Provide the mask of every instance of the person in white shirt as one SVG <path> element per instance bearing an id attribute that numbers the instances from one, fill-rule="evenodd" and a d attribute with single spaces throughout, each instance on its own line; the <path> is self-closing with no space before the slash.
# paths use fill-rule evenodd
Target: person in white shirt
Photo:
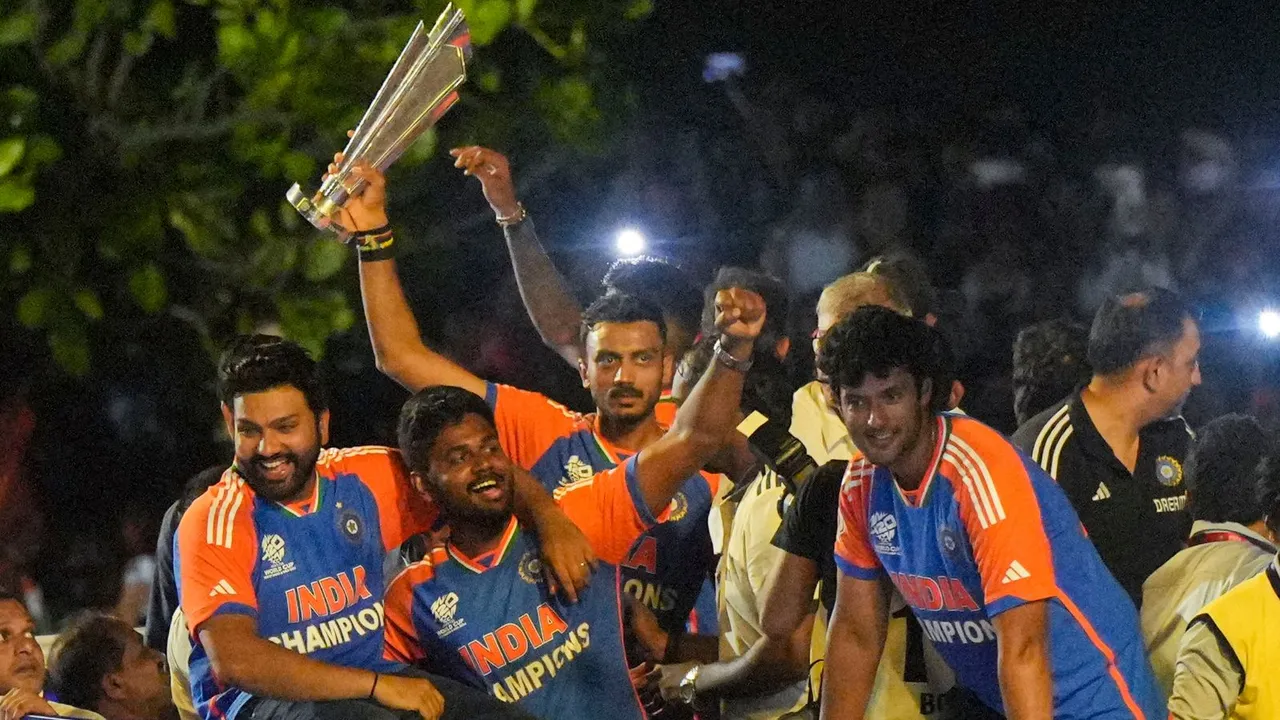
<path id="1" fill-rule="evenodd" d="M 1269 437 L 1255 418 L 1241 415 L 1226 415 L 1210 422 L 1198 432 L 1187 463 L 1188 506 L 1194 521 L 1187 547 L 1173 556 L 1145 581 L 1142 589 L 1141 626 L 1155 676 L 1166 697 L 1170 694 L 1179 647 L 1189 621 L 1214 599 L 1264 569 L 1276 554 L 1275 537 L 1267 526 L 1255 492 L 1256 470 L 1269 446 Z"/>

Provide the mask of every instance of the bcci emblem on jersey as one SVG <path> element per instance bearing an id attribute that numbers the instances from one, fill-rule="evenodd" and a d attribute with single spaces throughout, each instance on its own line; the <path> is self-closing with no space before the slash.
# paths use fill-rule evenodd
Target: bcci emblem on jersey
<path id="1" fill-rule="evenodd" d="M 944 525 L 939 527 L 939 545 L 945 556 L 953 558 L 957 556 L 961 548 L 959 536 L 957 532 L 953 529 Z"/>
<path id="2" fill-rule="evenodd" d="M 338 522 L 340 530 L 345 538 L 349 541 L 357 545 L 361 543 L 362 539 L 362 525 L 358 514 L 351 510 L 346 510 L 339 515 Z"/>
<path id="3" fill-rule="evenodd" d="M 689 507 L 688 500 L 682 492 L 678 492 L 672 499 L 669 508 L 668 522 L 677 522 L 683 519 L 687 515 Z"/>
<path id="4" fill-rule="evenodd" d="M 521 558 L 518 564 L 518 572 L 521 579 L 530 584 L 536 584 L 543 578 L 543 570 L 541 561 L 537 554 L 532 552 L 527 552 Z"/>
<path id="5" fill-rule="evenodd" d="M 1182 467 L 1178 460 L 1170 456 L 1162 455 L 1157 458 L 1156 463 L 1156 476 L 1158 481 L 1166 487 L 1175 487 L 1182 483 L 1183 475 Z"/>
<path id="6" fill-rule="evenodd" d="M 891 513 L 878 512 L 871 515 L 868 526 L 873 540 L 874 548 L 877 553 L 892 555 L 900 555 L 902 550 L 896 542 L 896 536 L 898 525 L 896 519 Z"/>
<path id="7" fill-rule="evenodd" d="M 455 618 L 459 600 L 458 595 L 452 591 L 432 601 L 430 609 L 440 627 L 437 631 L 437 635 L 442 638 L 466 626 L 465 620 Z"/>
<path id="8" fill-rule="evenodd" d="M 270 566 L 263 573 L 264 579 L 271 579 L 291 572 L 295 569 L 295 565 L 292 561 L 285 563 L 284 559 L 286 552 L 285 542 L 279 534 L 268 534 L 263 537 L 261 544 L 262 554 L 262 560 Z"/>

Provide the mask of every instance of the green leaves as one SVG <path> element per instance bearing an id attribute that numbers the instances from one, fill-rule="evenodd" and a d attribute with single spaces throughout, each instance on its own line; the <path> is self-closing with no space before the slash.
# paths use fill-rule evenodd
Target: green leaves
<path id="1" fill-rule="evenodd" d="M 10 46 L 28 43 L 34 38 L 38 25 L 38 19 L 37 14 L 29 10 L 22 10 L 8 13 L 6 17 L 0 19 L 0 46 Z"/>
<path id="2" fill-rule="evenodd" d="M 23 157 L 26 147 L 26 137 L 9 137 L 0 140 L 0 177 L 8 175 Z"/>
<path id="3" fill-rule="evenodd" d="M 128 287 L 131 295 L 138 306 L 145 312 L 152 314 L 158 312 L 166 306 L 168 299 L 168 294 L 165 279 L 159 268 L 153 263 L 148 263 L 130 272 L 128 280 Z"/>
<path id="4" fill-rule="evenodd" d="M 348 249 L 341 244 L 330 239 L 321 237 L 309 242 L 304 253 L 303 277 L 310 282 L 319 283 L 331 278 L 341 270 L 349 253 Z"/>
<path id="5" fill-rule="evenodd" d="M 281 199 L 291 182 L 313 190 L 329 154 L 344 144 L 344 132 L 356 123 L 419 19 L 433 22 L 443 2 L 419 0 L 399 5 L 296 0 L 22 0 L 0 15 L 0 60 L 13 76 L 0 91 L 0 288 L 22 326 L 44 333 L 52 360 L 67 373 L 84 374 L 99 337 L 130 335 L 138 326 L 179 315 L 213 348 L 232 332 L 273 322 L 319 355 L 328 338 L 353 326 L 358 299 L 346 248 L 320 235 Z M 413 203 L 394 215 L 418 226 L 449 221 L 451 193 L 437 191 L 440 182 L 461 182 L 438 150 L 443 143 L 481 142 L 528 153 L 601 148 L 612 111 L 605 59 L 593 42 L 651 11 L 653 0 L 602 0 L 556 3 L 534 0 L 461 0 L 477 51 L 462 101 L 449 120 L 411 145 L 392 173 L 393 202 Z M 522 33 L 533 41 L 507 43 L 502 33 Z"/>

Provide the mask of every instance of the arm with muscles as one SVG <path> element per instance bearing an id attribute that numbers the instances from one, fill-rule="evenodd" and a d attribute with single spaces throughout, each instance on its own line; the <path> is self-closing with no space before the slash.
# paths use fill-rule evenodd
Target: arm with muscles
<path id="1" fill-rule="evenodd" d="M 362 298 L 372 346 L 379 370 L 410 391 L 438 385 L 456 386 L 484 397 L 487 390 L 486 382 L 425 345 L 399 279 L 395 261 L 385 251 L 375 256 L 362 251 L 359 271 Z M 339 222 L 347 231 L 358 232 L 387 226 L 385 177 L 366 163 L 353 168 L 353 174 L 367 183 L 360 195 L 352 197 L 340 212 Z M 330 172 L 337 171 L 335 164 L 328 167 Z"/>
<path id="2" fill-rule="evenodd" d="M 1171 720 L 1226 720 L 1235 708 L 1244 680 L 1244 674 L 1234 653 L 1215 631 L 1212 619 L 1204 615 L 1193 618 L 1182 638 L 1176 662 L 1171 694 L 1168 704 Z"/>
<path id="3" fill-rule="evenodd" d="M 580 358 L 579 333 L 582 309 L 540 242 L 531 221 L 525 218 L 522 206 L 517 202 L 508 161 L 501 153 L 485 148 L 472 146 L 453 150 L 449 153 L 455 158 L 455 165 L 479 180 L 486 199 L 503 229 L 522 301 L 533 324 L 543 342 L 576 369 Z"/>
<path id="4" fill-rule="evenodd" d="M 738 287 L 717 292 L 715 300 L 717 329 L 720 335 L 719 349 L 731 357 L 713 361 L 679 409 L 672 427 L 657 441 L 640 452 L 636 459 L 637 479 L 645 502 L 655 515 L 661 512 L 690 476 L 699 471 L 726 443 L 736 430 L 745 372 L 730 365 L 748 361 L 766 317 L 765 301 L 757 294 Z"/>
<path id="5" fill-rule="evenodd" d="M 1011 720 L 1051 720 L 1053 713 L 1053 688 L 1048 649 L 1048 601 L 1043 600 L 1020 605 L 999 614 L 993 620 L 998 646 L 998 674 L 1006 716 Z"/>
<path id="6" fill-rule="evenodd" d="M 223 684 L 239 688 L 256 695 L 294 701 L 322 701 L 370 698 L 389 708 L 416 711 L 424 718 L 437 719 L 443 710 L 443 698 L 431 683 L 424 679 L 378 674 L 370 671 L 327 664 L 286 649 L 259 636 L 256 621 L 248 615 L 227 613 L 212 617 L 199 627 L 198 633 L 216 675 Z"/>
<path id="7" fill-rule="evenodd" d="M 823 682 L 821 720 L 857 720 L 863 717 L 873 689 L 876 674 L 886 638 L 888 622 L 886 579 L 863 579 L 842 573 L 838 577 L 836 602 L 827 638 L 825 664 L 827 677 L 840 678 L 840 682 Z"/>
<path id="8" fill-rule="evenodd" d="M 773 692 L 805 678 L 809 667 L 809 654 L 815 618 L 814 595 L 818 580 L 818 569 L 814 561 L 777 550 L 782 554 L 781 561 L 769 582 L 762 613 L 764 635 L 744 654 L 731 660 L 703 665 L 698 674 L 694 689 L 700 705 L 704 698 L 757 696 Z M 682 674 L 677 678 L 664 677 L 664 694 L 677 693 Z"/>
<path id="9" fill-rule="evenodd" d="M 213 672 L 222 685 L 241 689 L 253 694 L 293 701 L 317 701 L 370 698 L 395 709 L 413 710 L 429 720 L 439 717 L 443 702 L 435 687 L 425 680 L 383 677 L 369 671 L 329 665 L 276 645 L 259 635 L 256 614 L 258 605 L 252 577 L 257 548 L 255 531 L 247 512 L 240 512 L 227 519 L 226 533 L 212 534 L 210 495 L 205 495 L 184 515 L 178 529 L 178 550 L 182 607 L 194 636 L 198 637 L 208 655 Z M 209 591 L 223 587 L 223 593 Z"/>

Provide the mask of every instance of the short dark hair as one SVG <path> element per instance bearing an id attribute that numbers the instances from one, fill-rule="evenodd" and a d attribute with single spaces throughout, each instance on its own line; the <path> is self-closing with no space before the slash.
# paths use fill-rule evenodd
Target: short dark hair
<path id="1" fill-rule="evenodd" d="M 1256 481 L 1256 494 L 1260 507 L 1260 511 L 1264 514 L 1268 526 L 1273 532 L 1280 533 L 1280 448 L 1274 442 L 1269 448 L 1266 455 L 1257 468 Z"/>
<path id="2" fill-rule="evenodd" d="M 105 675 L 121 670 L 129 634 L 136 632 L 122 620 L 105 614 L 90 612 L 78 617 L 59 636 L 53 649 L 49 670 L 49 689 L 61 702 L 88 710 L 96 710 L 103 697 L 102 681 Z"/>
<path id="3" fill-rule="evenodd" d="M 398 443 L 406 465 L 411 471 L 425 472 L 429 465 L 429 459 L 432 448 L 439 436 L 446 428 L 461 422 L 467 415 L 474 414 L 479 416 L 491 425 L 495 425 L 494 414 L 487 401 L 479 396 L 461 388 L 450 386 L 433 386 L 417 392 L 402 407 L 398 423 Z"/>
<path id="4" fill-rule="evenodd" d="M 302 392 L 310 409 L 318 415 L 328 408 L 328 398 L 317 364 L 303 347 L 296 343 L 274 335 L 257 334 L 237 337 L 229 344 L 220 361 L 218 372 L 218 392 L 221 401 L 230 407 L 236 396 L 264 391 L 281 386 L 292 386 Z"/>
<path id="5" fill-rule="evenodd" d="M 719 269 L 712 283 L 704 289 L 701 329 L 703 337 L 716 334 L 715 321 L 715 296 L 718 291 L 733 288 L 742 288 L 759 294 L 765 302 L 767 312 L 764 326 L 755 348 L 771 353 L 778 341 L 786 335 L 789 302 L 786 287 L 779 279 L 765 272 L 739 267 L 727 266 Z"/>
<path id="6" fill-rule="evenodd" d="M 1269 442 L 1267 434 L 1258 421 L 1251 416 L 1230 414 L 1212 420 L 1199 430 L 1187 460 L 1186 473 L 1189 509 L 1193 519 L 1217 523 L 1230 522 L 1249 525 L 1263 518 L 1264 514 L 1257 501 L 1255 485 L 1258 465 L 1267 453 Z"/>
<path id="7" fill-rule="evenodd" d="M 919 319 L 907 317 L 881 306 L 863 306 L 831 327 L 820 343 L 817 362 L 819 370 L 827 376 L 835 389 L 860 386 L 869 374 L 886 378 L 894 369 L 902 368 L 915 378 L 918 389 L 922 388 L 925 379 L 932 380 L 931 408 L 936 411 L 947 409 L 955 376 L 951 350 L 942 334 Z"/>
<path id="8" fill-rule="evenodd" d="M 658 305 L 639 296 L 616 291 L 610 291 L 600 297 L 583 311 L 580 333 L 580 342 L 585 346 L 586 339 L 599 323 L 613 323 L 651 322 L 656 325 L 661 339 L 665 343 L 667 335 L 667 328 L 662 311 Z"/>
<path id="9" fill-rule="evenodd" d="M 643 298 L 655 304 L 663 314 L 679 323 L 691 336 L 697 334 L 702 308 L 700 287 L 684 269 L 667 259 L 649 256 L 616 260 L 601 281 L 607 292 L 618 292 Z"/>
<path id="10" fill-rule="evenodd" d="M 1088 332 L 1081 324 L 1066 319 L 1054 319 L 1030 325 L 1020 330 L 1014 343 L 1012 382 L 1015 389 L 1024 391 L 1015 393 L 1015 414 L 1020 424 L 1062 399 L 1089 380 L 1092 371 L 1087 363 Z"/>
<path id="11" fill-rule="evenodd" d="M 1099 308 L 1093 320 L 1089 335 L 1087 358 L 1095 373 L 1102 375 L 1112 375 L 1130 368 L 1144 358 L 1166 352 L 1183 336 L 1185 319 L 1196 319 L 1191 307 L 1171 290 L 1157 287 L 1131 294 L 1107 297 Z"/>
<path id="12" fill-rule="evenodd" d="M 937 293 L 932 284 L 928 270 L 920 259 L 905 251 L 895 251 L 882 256 L 874 257 L 863 266 L 862 271 L 882 278 L 886 281 L 885 286 L 893 302 L 901 307 L 907 308 L 913 316 L 922 320 L 936 309 L 937 303 Z"/>

